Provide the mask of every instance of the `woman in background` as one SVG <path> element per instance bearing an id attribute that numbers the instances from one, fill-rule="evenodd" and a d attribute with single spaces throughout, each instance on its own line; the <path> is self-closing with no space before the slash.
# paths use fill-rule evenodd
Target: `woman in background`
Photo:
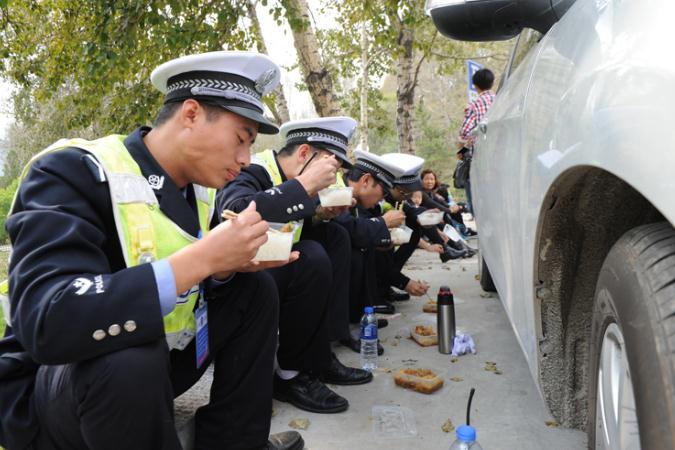
<path id="1" fill-rule="evenodd" d="M 420 173 L 424 190 L 422 204 L 426 208 L 432 209 L 436 208 L 446 213 L 444 217 L 445 222 L 455 228 L 464 236 L 473 236 L 477 233 L 465 225 L 462 216 L 463 208 L 454 201 L 449 191 L 445 191 L 448 195 L 447 199 L 438 192 L 440 184 L 434 171 L 430 169 L 425 169 Z"/>

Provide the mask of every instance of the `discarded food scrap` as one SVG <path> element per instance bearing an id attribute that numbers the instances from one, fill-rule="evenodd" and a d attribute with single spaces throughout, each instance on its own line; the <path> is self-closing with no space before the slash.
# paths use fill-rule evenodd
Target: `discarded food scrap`
<path id="1" fill-rule="evenodd" d="M 298 419 L 294 419 L 289 422 L 288 426 L 295 429 L 303 430 L 307 430 L 310 424 L 310 423 L 309 419 L 304 418 L 300 418 Z"/>
<path id="2" fill-rule="evenodd" d="M 449 433 L 455 430 L 455 427 L 452 421 L 448 418 L 443 424 L 441 428 L 445 433 Z"/>

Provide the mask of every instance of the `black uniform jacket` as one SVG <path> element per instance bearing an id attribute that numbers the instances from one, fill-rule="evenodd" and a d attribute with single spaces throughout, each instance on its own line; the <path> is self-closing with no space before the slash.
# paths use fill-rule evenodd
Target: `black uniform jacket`
<path id="1" fill-rule="evenodd" d="M 448 214 L 452 214 L 452 212 L 448 205 L 443 203 L 442 200 L 438 200 L 437 194 L 428 192 L 423 190 L 422 197 L 422 206 L 429 209 L 437 209 L 442 211 Z"/>
<path id="2" fill-rule="evenodd" d="M 427 208 L 421 206 L 417 207 L 409 200 L 397 201 L 388 194 L 385 197 L 385 201 L 392 205 L 396 206 L 402 204 L 402 209 L 405 215 L 405 225 L 414 230 L 420 229 L 421 227 L 416 217 L 427 210 Z M 373 213 L 376 214 L 381 215 L 381 210 L 379 205 L 374 208 Z"/>
<path id="3" fill-rule="evenodd" d="M 366 249 L 389 246 L 391 243 L 391 237 L 389 231 L 383 218 L 372 210 L 367 209 L 357 204 L 357 206 L 338 216 L 334 220 L 346 228 L 350 235 L 353 248 Z"/>
<path id="4" fill-rule="evenodd" d="M 10 448 L 24 448 L 37 433 L 37 421 L 29 399 L 38 365 L 71 363 L 88 359 L 129 347 L 148 343 L 165 337 L 154 271 L 149 263 L 126 268 L 116 230 L 108 185 L 95 161 L 81 149 L 70 148 L 43 157 L 34 164 L 20 187 L 13 213 L 6 223 L 13 247 L 10 269 L 10 293 L 12 313 L 12 328 L 8 328 L 0 344 L 0 444 Z M 156 175 L 155 191 L 161 210 L 184 230 L 196 236 L 200 227 L 193 205 L 194 191 L 188 185 L 185 197 L 151 155 L 141 138 L 149 128 L 140 128 L 123 141 L 145 176 Z M 123 328 L 120 334 L 111 337 L 107 331 L 114 323 Z M 99 340 L 92 337 L 97 330 L 106 331 L 105 337 Z M 207 285 L 207 297 L 217 294 Z M 135 327 L 123 327 L 130 321 L 135 322 Z"/>
<path id="5" fill-rule="evenodd" d="M 253 164 L 243 169 L 239 176 L 217 194 L 217 210 L 221 212 L 226 209 L 239 212 L 245 209 L 253 199 L 256 203 L 256 209 L 265 221 L 283 223 L 305 219 L 313 216 L 316 208 L 317 201 L 309 196 L 300 182 L 296 180 L 287 180 L 282 170 L 278 167 L 282 180 L 281 184 L 274 186 L 273 181 L 264 168 L 257 164 Z"/>

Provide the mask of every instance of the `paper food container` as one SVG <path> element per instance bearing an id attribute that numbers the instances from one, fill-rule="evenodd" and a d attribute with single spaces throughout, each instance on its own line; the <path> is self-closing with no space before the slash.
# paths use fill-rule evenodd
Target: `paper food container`
<path id="1" fill-rule="evenodd" d="M 435 212 L 431 211 L 427 211 L 417 216 L 418 223 L 423 226 L 432 226 L 441 223 L 443 220 L 443 211 Z"/>
<path id="2" fill-rule="evenodd" d="M 320 202 L 323 207 L 327 207 L 350 206 L 352 201 L 352 187 L 328 187 L 318 192 Z"/>
<path id="3" fill-rule="evenodd" d="M 430 313 L 437 313 L 437 302 L 433 300 L 429 301 L 423 305 L 423 312 Z"/>
<path id="4" fill-rule="evenodd" d="M 269 223 L 270 228 L 279 231 L 275 232 L 270 230 L 267 231 L 268 241 L 260 247 L 254 259 L 256 261 L 282 261 L 287 260 L 290 256 L 291 250 L 293 243 L 293 236 L 297 225 L 276 223 Z"/>
<path id="5" fill-rule="evenodd" d="M 402 368 L 395 372 L 394 377 L 395 384 L 402 387 L 426 394 L 430 394 L 442 387 L 444 383 L 443 379 L 436 373 L 430 369 L 422 368 Z"/>
<path id="6" fill-rule="evenodd" d="M 411 337 L 420 345 L 425 347 L 429 346 L 438 345 L 438 337 L 435 325 L 430 323 L 418 323 L 411 326 Z"/>
<path id="7" fill-rule="evenodd" d="M 390 232 L 392 244 L 396 245 L 400 245 L 405 244 L 409 242 L 411 238 L 413 230 L 405 225 L 400 226 L 389 230 Z"/>

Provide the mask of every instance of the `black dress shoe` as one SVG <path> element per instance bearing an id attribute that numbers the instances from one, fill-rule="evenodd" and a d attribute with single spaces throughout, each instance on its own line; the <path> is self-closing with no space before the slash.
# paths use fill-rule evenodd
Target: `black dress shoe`
<path id="1" fill-rule="evenodd" d="M 356 353 L 360 353 L 360 340 L 356 339 L 348 338 L 350 339 L 341 340 L 340 343 L 345 346 L 351 349 Z M 384 353 L 384 350 L 378 339 L 377 345 L 378 353 L 379 357 L 380 356 Z"/>
<path id="2" fill-rule="evenodd" d="M 373 378 L 372 373 L 362 369 L 347 367 L 342 364 L 334 353 L 332 353 L 330 367 L 321 373 L 320 379 L 324 382 L 339 385 L 358 385 L 370 382 Z"/>
<path id="3" fill-rule="evenodd" d="M 406 292 L 401 293 L 391 290 L 390 289 L 389 296 L 389 300 L 393 302 L 399 301 L 406 301 L 410 299 L 410 295 Z"/>
<path id="4" fill-rule="evenodd" d="M 389 323 L 387 319 L 377 319 L 377 323 L 378 329 L 381 329 L 387 327 Z"/>
<path id="5" fill-rule="evenodd" d="M 382 304 L 378 305 L 373 305 L 373 311 L 378 314 L 394 314 L 395 312 L 395 308 L 393 304 L 388 301 L 384 300 L 383 299 Z"/>
<path id="6" fill-rule="evenodd" d="M 317 378 L 301 372 L 299 375 L 289 380 L 283 380 L 275 374 L 274 378 L 273 393 L 274 398 L 281 401 L 290 403 L 300 409 L 317 413 L 338 413 L 347 410 L 349 405 L 348 401 L 331 390 Z"/>
<path id="7" fill-rule="evenodd" d="M 269 450 L 302 450 L 304 447 L 304 441 L 300 433 L 293 431 L 286 431 L 284 432 L 278 433 L 270 435 L 268 441 L 266 449 Z"/>
<path id="8" fill-rule="evenodd" d="M 466 255 L 466 251 L 462 250 L 457 250 L 447 245 L 443 245 L 444 253 L 439 255 L 442 262 L 447 262 L 448 260 L 461 258 Z"/>
<path id="9" fill-rule="evenodd" d="M 461 241 L 460 241 L 463 248 L 466 253 L 465 258 L 469 258 L 475 255 L 476 254 L 476 250 L 467 245 L 465 242 Z"/>

